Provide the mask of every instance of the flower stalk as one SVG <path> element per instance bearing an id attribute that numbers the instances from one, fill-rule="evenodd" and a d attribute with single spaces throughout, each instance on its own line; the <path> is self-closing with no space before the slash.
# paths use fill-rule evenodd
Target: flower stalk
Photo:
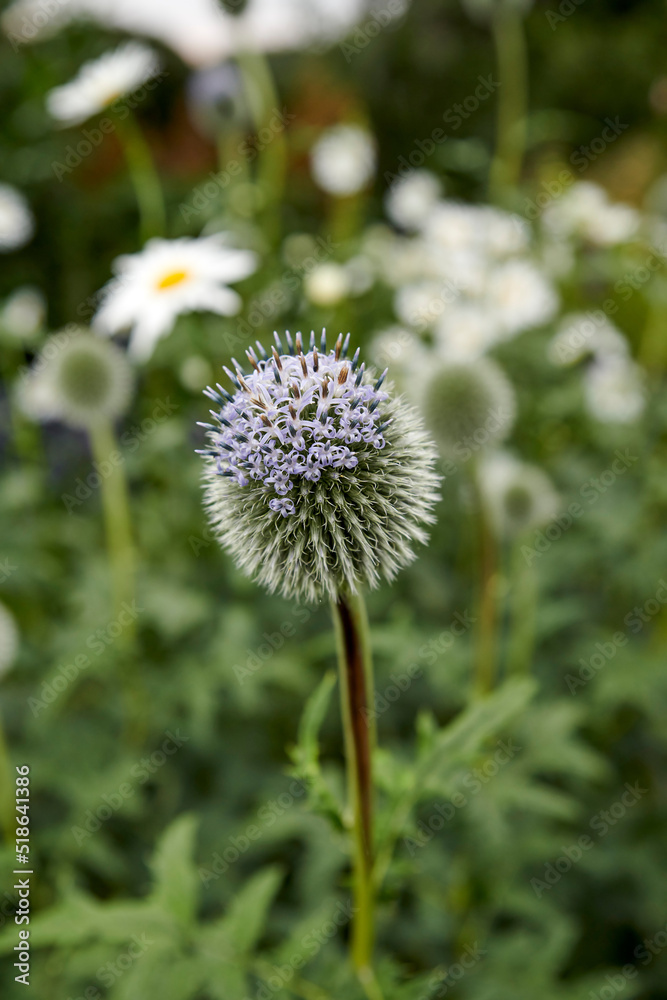
<path id="1" fill-rule="evenodd" d="M 337 642 L 339 672 L 349 804 L 352 815 L 353 851 L 354 920 L 352 926 L 351 956 L 354 969 L 369 998 L 376 1000 L 381 996 L 373 970 L 373 950 L 375 934 L 375 901 L 373 823 L 374 802 L 372 768 L 372 758 L 376 740 L 375 722 L 369 708 L 373 701 L 374 690 L 372 660 L 367 619 L 364 602 L 360 594 L 342 592 L 332 606 Z"/>

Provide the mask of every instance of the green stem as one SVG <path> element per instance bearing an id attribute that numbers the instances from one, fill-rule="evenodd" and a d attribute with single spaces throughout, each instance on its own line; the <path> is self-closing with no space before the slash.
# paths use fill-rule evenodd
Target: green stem
<path id="1" fill-rule="evenodd" d="M 523 157 L 525 151 L 528 81 L 528 66 L 525 35 L 521 15 L 509 1 L 499 4 L 494 16 L 492 28 L 496 53 L 496 61 L 499 83 L 496 148 L 490 175 L 490 194 L 492 200 L 502 201 L 516 190 L 520 180 Z"/>
<path id="2" fill-rule="evenodd" d="M 521 538 L 515 542 L 512 557 L 512 566 L 510 596 L 511 604 L 511 630 L 508 644 L 507 663 L 508 672 L 516 676 L 527 676 L 530 672 L 535 640 L 535 624 L 537 604 L 537 581 L 534 568 L 526 564 L 521 554 Z"/>
<path id="3" fill-rule="evenodd" d="M 353 878 L 355 915 L 352 926 L 351 952 L 353 965 L 361 984 L 370 1000 L 381 1000 L 381 994 L 373 969 L 373 951 L 375 931 L 375 891 L 373 865 L 373 801 L 372 756 L 376 741 L 375 723 L 369 710 L 374 698 L 372 663 L 367 619 L 363 597 L 343 592 L 332 606 L 336 634 L 349 799 L 353 818 Z"/>
<path id="4" fill-rule="evenodd" d="M 90 429 L 91 448 L 101 481 L 101 494 L 107 549 L 109 559 L 114 616 L 117 620 L 128 607 L 132 609 L 135 593 L 135 554 L 131 526 L 131 519 L 127 486 L 123 465 L 113 461 L 111 457 L 117 450 L 113 430 L 109 422 L 100 422 Z M 131 615 L 131 620 L 125 627 L 118 639 L 121 676 L 126 707 L 126 735 L 130 743 L 137 744 L 141 742 L 144 730 L 143 691 L 131 654 L 136 628 L 136 619 Z M 108 475 L 102 474 L 102 468 L 112 468 Z"/>
<path id="5" fill-rule="evenodd" d="M 152 237 L 166 235 L 166 216 L 161 183 L 155 166 L 150 148 L 134 116 L 130 113 L 127 117 L 117 122 L 118 133 L 123 149 L 138 203 L 140 222 L 140 237 L 143 244 Z"/>
<path id="6" fill-rule="evenodd" d="M 281 107 L 270 67 L 266 58 L 259 53 L 246 52 L 236 55 L 245 90 L 246 97 L 260 145 L 257 170 L 257 180 L 264 199 L 266 211 L 265 230 L 274 245 L 279 242 L 281 230 L 280 212 L 286 179 L 287 165 L 287 147 L 282 120 L 272 121 L 280 115 Z"/>
<path id="7" fill-rule="evenodd" d="M 91 448 L 101 481 L 101 495 L 111 576 L 111 584 L 114 612 L 116 616 L 120 613 L 123 603 L 131 603 L 134 595 L 134 548 L 132 540 L 130 513 L 127 486 L 122 464 L 111 461 L 111 456 L 117 451 L 113 430 L 109 422 L 101 421 L 90 429 Z M 101 468 L 110 467 L 112 471 L 107 475 L 102 475 Z"/>
<path id="8" fill-rule="evenodd" d="M 476 472 L 473 467 L 471 474 L 477 515 L 479 538 L 478 544 L 480 573 L 478 607 L 479 623 L 477 637 L 477 648 L 475 678 L 476 693 L 483 696 L 491 692 L 495 681 L 497 650 L 497 624 L 498 612 L 497 589 L 498 582 L 497 545 L 486 511 Z"/>

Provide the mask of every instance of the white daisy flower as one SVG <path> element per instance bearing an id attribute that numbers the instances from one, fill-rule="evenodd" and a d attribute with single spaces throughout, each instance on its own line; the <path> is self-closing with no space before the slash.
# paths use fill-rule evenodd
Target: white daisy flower
<path id="1" fill-rule="evenodd" d="M 560 239 L 578 237 L 598 246 L 611 246 L 628 241 L 638 232 L 641 219 L 640 213 L 628 205 L 611 203 L 605 190 L 597 184 L 585 181 L 576 183 L 562 195 L 545 206 L 542 215 L 543 226 L 552 236 Z"/>
<path id="2" fill-rule="evenodd" d="M 26 199 L 18 190 L 8 184 L 0 184 L 0 252 L 5 252 L 16 249 L 27 243 L 34 231 L 34 220 Z"/>
<path id="3" fill-rule="evenodd" d="M 543 274 L 531 263 L 526 260 L 516 259 L 507 261 L 494 269 L 489 280 L 488 287 L 487 306 L 498 322 L 506 337 L 510 337 L 524 330 L 542 325 L 552 319 L 558 308 L 558 297 L 553 287 Z"/>
<path id="4" fill-rule="evenodd" d="M 78 124 L 97 114 L 120 98 L 132 92 L 157 73 L 160 65 L 157 54 L 149 47 L 135 41 L 131 41 L 95 60 L 85 63 L 73 81 L 53 89 L 47 95 L 46 102 L 50 114 L 64 126 Z"/>
<path id="5" fill-rule="evenodd" d="M 386 196 L 385 203 L 387 214 L 393 223 L 402 229 L 412 231 L 421 228 L 427 220 L 430 212 L 438 201 L 441 193 L 441 184 L 438 178 L 428 170 L 414 170 L 393 183 Z"/>
<path id="6" fill-rule="evenodd" d="M 149 241 L 140 253 L 120 256 L 114 263 L 115 278 L 106 286 L 102 303 L 93 320 L 93 328 L 101 334 L 110 335 L 131 329 L 129 352 L 136 360 L 145 360 L 150 357 L 158 340 L 168 334 L 179 314 L 195 311 L 209 311 L 224 315 L 234 315 L 241 309 L 242 299 L 226 284 L 241 280 L 256 271 L 258 257 L 251 251 L 234 249 L 226 244 L 222 235 L 217 234 L 206 238 L 154 239 Z"/>
<path id="7" fill-rule="evenodd" d="M 341 197 L 354 195 L 365 187 L 370 181 L 375 173 L 376 161 L 375 145 L 371 134 L 361 126 L 341 124 L 333 127 L 325 131 L 311 151 L 311 168 L 314 179 L 320 188 L 330 194 Z"/>
<path id="8" fill-rule="evenodd" d="M 316 45 L 331 45 L 343 38 L 355 24 L 367 17 L 377 5 L 369 0 L 249 0 L 239 13 L 229 13 L 218 0 L 190 0 L 185 4 L 178 0 L 69 0 L 53 5 L 54 10 L 44 17 L 44 0 L 16 0 L 3 14 L 3 27 L 8 34 L 25 43 L 48 36 L 71 20 L 82 18 L 95 21 L 109 28 L 156 39 L 172 49 L 186 62 L 194 66 L 215 65 L 241 51 L 267 52 L 298 49 Z M 390 16 L 400 16 L 407 2 L 393 4 Z"/>
<path id="9" fill-rule="evenodd" d="M 631 359 L 616 355 L 611 355 L 605 358 L 598 358 L 587 370 L 584 377 L 584 394 L 587 409 L 594 418 L 603 423 L 631 423 L 641 415 L 645 406 L 645 399 L 642 369 Z"/>

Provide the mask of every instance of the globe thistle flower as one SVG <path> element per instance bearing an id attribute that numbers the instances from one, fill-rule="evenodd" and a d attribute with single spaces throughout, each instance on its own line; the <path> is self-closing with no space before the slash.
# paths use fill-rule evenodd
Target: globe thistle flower
<path id="1" fill-rule="evenodd" d="M 318 350 L 312 333 L 308 351 L 303 350 L 301 335 L 286 335 L 286 348 L 278 335 L 270 357 L 258 343 L 259 354 L 248 351 L 252 372 L 245 375 L 235 360 L 235 373 L 225 369 L 234 389 L 230 392 L 220 386 L 206 391 L 218 408 L 211 411 L 215 424 L 205 424 L 210 442 L 206 455 L 206 501 L 213 530 L 242 570 L 272 591 L 310 601 L 377 586 L 382 578 L 391 580 L 402 567 L 414 560 L 413 543 L 427 540 L 424 525 L 432 522 L 439 478 L 434 470 L 436 451 L 415 411 L 382 387 L 387 372 L 378 377 L 359 362 L 359 349 L 350 361 L 347 357 L 349 335 L 328 352 L 324 332 Z"/>
<path id="2" fill-rule="evenodd" d="M 156 53 L 149 47 L 135 41 L 131 41 L 83 65 L 75 79 L 69 83 L 52 89 L 46 96 L 47 108 L 52 117 L 64 126 L 79 124 L 100 112 L 120 98 L 134 91 L 158 72 L 160 64 Z"/>
<path id="3" fill-rule="evenodd" d="M 361 126 L 341 124 L 326 130 L 311 150 L 311 168 L 314 179 L 318 186 L 328 193 L 338 197 L 352 196 L 365 188 L 375 174 L 376 160 L 375 145 L 371 134 Z"/>
<path id="4" fill-rule="evenodd" d="M 130 401 L 132 385 L 132 373 L 124 354 L 115 345 L 80 331 L 68 334 L 62 333 L 53 337 L 47 342 L 27 378 L 20 397 L 21 406 L 27 414 L 36 420 L 58 420 L 74 428 L 89 429 L 104 421 L 113 421 L 125 412 Z"/>
<path id="5" fill-rule="evenodd" d="M 443 456 L 455 460 L 466 461 L 479 450 L 498 443 L 509 434 L 516 415 L 516 401 L 513 387 L 499 366 L 488 359 L 481 359 L 474 363 L 445 364 L 434 373 L 424 389 L 420 389 L 425 420 Z"/>
<path id="6" fill-rule="evenodd" d="M 17 656 L 19 645 L 19 632 L 13 615 L 1 601 L 0 604 L 0 677 L 4 676 L 12 666 Z"/>
<path id="7" fill-rule="evenodd" d="M 0 184 L 0 252 L 7 252 L 21 247 L 30 239 L 34 231 L 34 220 L 26 199 L 18 190 L 8 184 Z"/>
<path id="8" fill-rule="evenodd" d="M 226 285 L 251 275 L 257 267 L 257 257 L 253 252 L 229 247 L 221 233 L 206 238 L 151 239 L 140 253 L 120 256 L 114 263 L 115 278 L 105 286 L 103 301 L 93 320 L 93 327 L 102 334 L 113 335 L 131 327 L 129 354 L 137 360 L 148 360 L 158 340 L 167 335 L 179 314 L 200 310 L 212 311 L 221 315 L 235 315 L 240 310 L 242 301 L 239 295 Z"/>
<path id="9" fill-rule="evenodd" d="M 542 527 L 558 515 L 559 499 L 548 476 L 538 467 L 520 461 L 506 452 L 496 452 L 481 460 L 478 471 L 478 479 L 483 502 L 488 512 L 490 522 L 499 537 L 513 539 L 529 530 Z"/>

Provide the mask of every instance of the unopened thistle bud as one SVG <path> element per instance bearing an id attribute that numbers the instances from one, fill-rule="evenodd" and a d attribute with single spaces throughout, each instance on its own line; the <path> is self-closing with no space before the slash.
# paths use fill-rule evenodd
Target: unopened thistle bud
<path id="1" fill-rule="evenodd" d="M 276 346 L 269 355 L 258 343 L 259 353 L 247 352 L 251 371 L 245 374 L 235 361 L 229 391 L 221 386 L 205 391 L 216 405 L 212 424 L 205 424 L 210 442 L 206 455 L 206 501 L 213 530 L 242 570 L 272 591 L 311 601 L 378 585 L 381 578 L 390 579 L 414 558 L 413 543 L 426 541 L 425 525 L 432 522 L 439 480 L 434 468 L 437 453 L 417 413 L 384 384 L 385 373 L 379 377 L 359 362 L 359 351 L 347 358 L 349 335 L 328 352 L 324 333 L 318 348 L 313 333 L 307 351 L 298 333 L 294 340 L 286 333 L 284 345 L 276 333 Z"/>

